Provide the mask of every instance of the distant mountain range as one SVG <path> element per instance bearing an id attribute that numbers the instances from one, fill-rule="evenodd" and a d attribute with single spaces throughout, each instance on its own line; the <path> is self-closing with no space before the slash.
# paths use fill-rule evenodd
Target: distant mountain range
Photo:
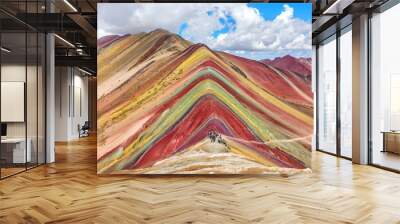
<path id="1" fill-rule="evenodd" d="M 212 50 L 203 44 L 194 44 L 177 35 L 161 29 L 150 32 L 131 35 L 101 37 L 98 42 L 98 173 L 200 173 L 204 174 L 219 173 L 286 173 L 309 167 L 311 154 L 310 147 L 313 128 L 313 98 L 307 74 L 222 52 Z"/>
<path id="2" fill-rule="evenodd" d="M 298 58 L 288 55 L 282 57 L 278 57 L 272 60 L 268 59 L 260 60 L 264 64 L 273 66 L 277 68 L 294 72 L 308 79 L 310 79 L 311 75 L 312 62 L 311 58 Z"/>

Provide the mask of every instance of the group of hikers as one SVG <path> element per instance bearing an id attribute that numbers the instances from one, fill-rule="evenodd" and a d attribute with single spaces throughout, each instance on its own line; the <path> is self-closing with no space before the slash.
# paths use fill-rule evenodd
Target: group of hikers
<path id="1" fill-rule="evenodd" d="M 213 130 L 210 130 L 208 133 L 208 136 L 213 144 L 214 143 L 216 142 L 224 145 L 227 147 L 227 144 L 223 138 L 222 138 L 220 134 Z"/>

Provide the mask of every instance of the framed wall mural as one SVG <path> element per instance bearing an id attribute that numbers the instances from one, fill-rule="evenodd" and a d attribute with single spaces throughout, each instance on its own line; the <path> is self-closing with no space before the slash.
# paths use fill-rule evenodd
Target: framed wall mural
<path id="1" fill-rule="evenodd" d="M 313 94 L 311 88 L 311 4 L 250 3 L 246 4 L 185 4 L 126 3 L 120 4 L 98 4 L 98 147 L 97 157 L 99 174 L 290 174 L 309 171 L 311 155 L 311 138 L 313 131 Z"/>

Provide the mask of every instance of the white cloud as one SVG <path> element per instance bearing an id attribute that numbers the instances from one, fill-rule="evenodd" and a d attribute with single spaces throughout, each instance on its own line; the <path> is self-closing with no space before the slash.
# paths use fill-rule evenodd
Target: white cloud
<path id="1" fill-rule="evenodd" d="M 284 5 L 284 10 L 281 14 L 277 16 L 275 20 L 277 21 L 288 22 L 293 18 L 294 12 L 293 8 L 289 7 L 288 5 Z"/>
<path id="2" fill-rule="evenodd" d="M 100 37 L 110 35 L 113 33 L 110 33 L 101 28 L 98 28 L 97 31 L 97 36 Z"/>
<path id="3" fill-rule="evenodd" d="M 205 44 L 216 50 L 221 50 L 233 52 L 239 52 L 250 57 L 253 55 L 265 55 L 254 53 L 255 52 L 269 51 L 292 52 L 297 51 L 310 52 L 311 46 L 311 24 L 294 17 L 294 9 L 288 5 L 284 5 L 281 13 L 273 20 L 267 20 L 263 18 L 258 9 L 249 7 L 247 4 L 203 4 L 199 3 L 195 4 L 164 4 L 136 3 L 134 4 L 99 4 L 98 9 L 99 13 L 98 17 L 99 37 L 111 34 L 120 34 L 146 32 L 159 28 L 163 28 L 175 33 L 179 32 L 182 23 L 186 22 L 186 27 L 181 34 L 184 38 L 196 43 L 200 42 Z M 223 29 L 226 25 L 228 32 L 221 33 L 217 36 L 213 35 L 216 31 Z M 225 23 L 230 20 L 235 23 Z"/>
<path id="4" fill-rule="evenodd" d="M 203 18 L 207 16 L 206 4 L 179 4 L 165 3 L 161 4 L 143 3 L 100 3 L 98 6 L 98 27 L 104 30 L 108 33 L 117 34 L 148 32 L 158 28 L 163 28 L 175 33 L 179 31 L 180 24 L 184 21 L 186 21 L 195 16 L 201 16 L 200 10 L 204 12 Z"/>
<path id="5" fill-rule="evenodd" d="M 214 31 L 218 30 L 223 28 L 223 25 L 219 22 L 219 18 L 224 15 L 220 15 L 214 12 L 209 15 L 206 7 L 202 10 L 197 10 L 186 22 L 188 27 L 183 31 L 182 35 L 187 39 L 197 42 L 205 42 L 213 40 L 212 35 Z"/>
<path id="6" fill-rule="evenodd" d="M 235 7 L 231 8 L 231 15 L 236 22 L 236 30 L 225 35 L 221 35 L 213 41 L 209 41 L 210 46 L 215 48 L 222 49 L 253 51 L 275 50 L 300 49 L 311 49 L 311 24 L 293 17 L 293 9 L 287 5 L 284 5 L 284 11 L 272 21 L 265 20 L 255 9 L 249 9 L 245 4 L 240 7 Z"/>

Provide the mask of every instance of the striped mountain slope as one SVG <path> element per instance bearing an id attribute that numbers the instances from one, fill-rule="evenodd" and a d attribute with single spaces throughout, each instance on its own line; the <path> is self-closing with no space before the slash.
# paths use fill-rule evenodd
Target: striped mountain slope
<path id="1" fill-rule="evenodd" d="M 312 111 L 313 101 L 309 83 L 294 73 L 263 64 L 259 62 L 212 50 L 202 44 L 192 44 L 177 35 L 160 29 L 151 32 L 126 36 L 99 50 L 98 59 L 99 74 L 98 95 L 98 173 L 270 173 L 280 169 L 286 173 L 290 170 L 301 170 L 310 166 L 310 144 L 313 124 Z"/>

